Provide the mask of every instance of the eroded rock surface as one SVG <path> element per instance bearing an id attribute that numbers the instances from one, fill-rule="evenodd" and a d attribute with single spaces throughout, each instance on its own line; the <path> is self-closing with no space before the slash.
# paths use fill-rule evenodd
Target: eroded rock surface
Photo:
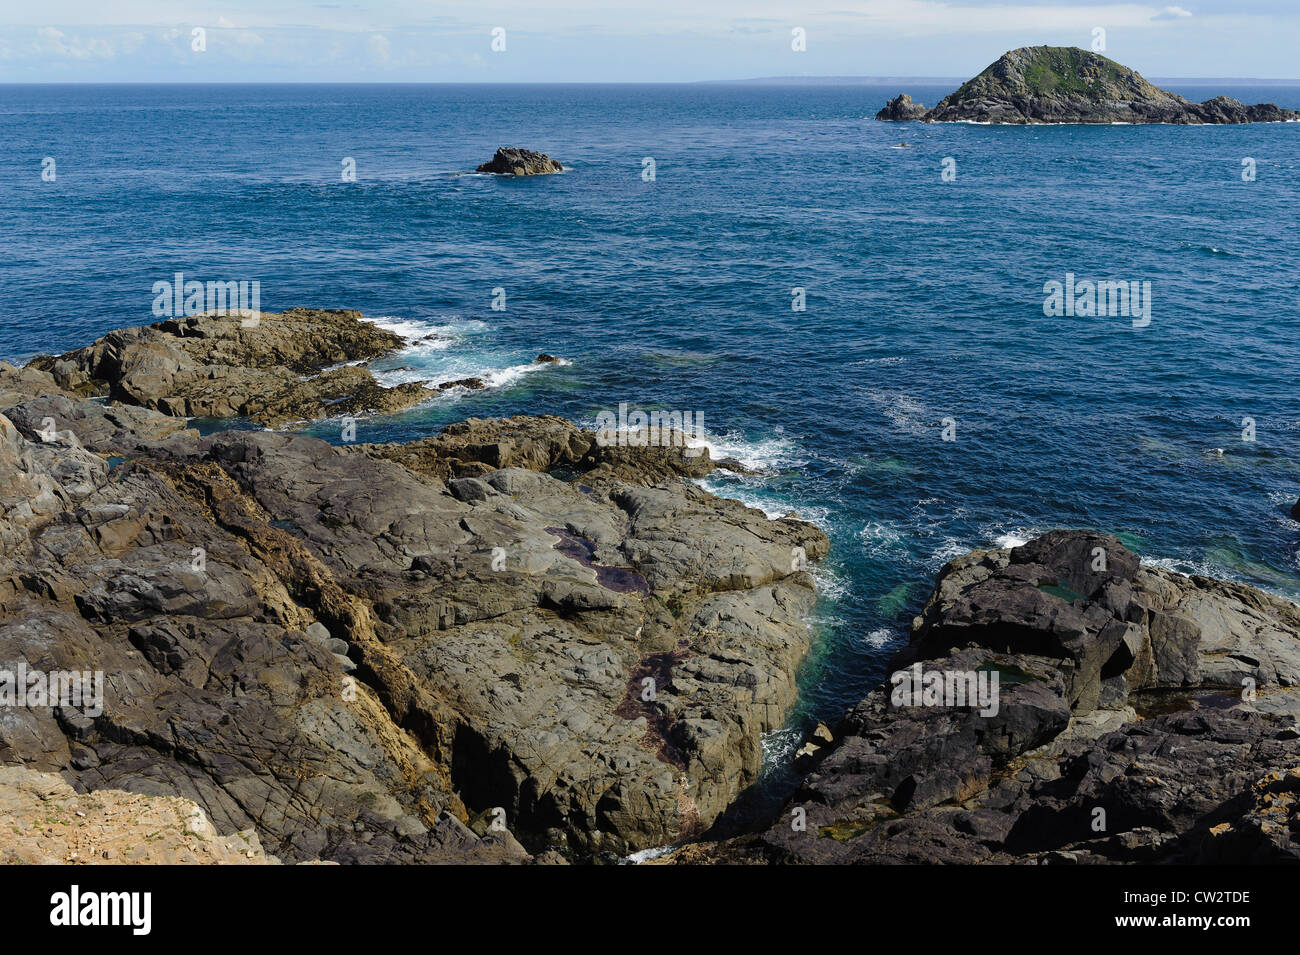
<path id="1" fill-rule="evenodd" d="M 436 390 L 416 381 L 389 388 L 380 385 L 360 363 L 392 353 L 405 344 L 398 335 L 363 320 L 359 312 L 299 308 L 276 314 L 263 312 L 254 325 L 236 315 L 198 315 L 114 331 L 87 346 L 59 356 L 34 358 L 22 375 L 48 374 L 62 394 L 105 396 L 117 404 L 135 405 L 171 416 L 213 418 L 241 417 L 268 426 L 332 416 L 399 411 L 436 394 Z M 19 376 L 6 375 L 7 391 L 17 394 L 33 391 Z"/>
<path id="2" fill-rule="evenodd" d="M 59 776 L 18 767 L 0 767 L 0 864 L 17 865 L 217 864 L 222 865 L 278 865 L 278 860 L 264 853 L 255 830 L 219 836 L 201 808 L 189 800 L 171 796 L 148 796 L 107 788 L 91 793 L 78 793 Z"/>
<path id="3" fill-rule="evenodd" d="M 819 760 L 775 823 L 766 832 L 684 852 L 681 861 L 890 862 L 1190 862 L 1251 863 L 1300 861 L 1300 725 L 1300 608 L 1247 586 L 1145 567 L 1113 537 L 1082 531 L 1055 531 L 1018 548 L 975 552 L 949 563 L 890 673 L 920 665 L 924 673 L 999 673 L 1000 705 L 991 716 L 970 705 L 908 705 L 889 681 L 851 710 L 818 754 Z"/>
<path id="4" fill-rule="evenodd" d="M 810 645 L 806 617 L 815 596 L 804 562 L 823 556 L 829 543 L 815 527 L 716 498 L 682 478 L 712 470 L 708 455 L 680 449 L 600 448 L 592 435 L 557 417 L 470 420 L 415 445 L 333 446 L 289 433 L 226 431 L 203 437 L 160 410 L 172 402 L 144 398 L 191 380 L 183 369 L 158 389 L 139 383 L 136 346 L 184 352 L 185 335 L 127 331 L 62 359 L 38 363 L 59 392 L 10 403 L 0 429 L 0 667 L 103 672 L 103 713 L 66 706 L 13 707 L 0 722 L 0 761 L 60 775 L 80 790 L 112 789 L 193 799 L 221 834 L 254 829 L 269 852 L 288 862 L 509 862 L 641 849 L 701 833 L 755 779 L 761 764 L 760 734 L 781 724 L 795 697 L 794 671 Z M 144 406 L 82 399 L 100 383 Z M 305 351 L 273 358 L 304 369 L 314 362 Z M 25 396 L 0 369 L 0 393 Z M 253 389 L 239 413 L 261 400 Z"/>
<path id="5" fill-rule="evenodd" d="M 552 174 L 564 171 L 561 163 L 544 154 L 525 149 L 513 147 L 499 147 L 490 161 L 479 166 L 476 171 L 494 173 L 503 175 L 524 176 Z"/>

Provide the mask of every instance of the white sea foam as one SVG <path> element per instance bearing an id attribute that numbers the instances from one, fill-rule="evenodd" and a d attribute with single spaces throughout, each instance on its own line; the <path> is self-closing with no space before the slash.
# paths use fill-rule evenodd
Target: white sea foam
<path id="1" fill-rule="evenodd" d="M 823 563 L 813 566 L 812 573 L 819 595 L 832 601 L 844 598 L 850 592 L 850 583 L 846 578 L 839 575 L 836 571 Z"/>
<path id="2" fill-rule="evenodd" d="M 938 426 L 938 416 L 932 415 L 922 402 L 909 396 L 877 389 L 872 389 L 865 392 L 866 396 L 891 423 L 900 430 L 916 435 L 932 434 Z"/>
<path id="3" fill-rule="evenodd" d="M 706 424 L 705 435 L 701 438 L 693 438 L 688 441 L 688 447 L 707 447 L 711 458 L 715 461 L 732 457 L 747 468 L 759 471 L 774 471 L 806 465 L 808 460 L 794 440 L 779 432 L 763 438 L 750 439 L 738 431 L 716 434 L 708 433 Z"/>
<path id="4" fill-rule="evenodd" d="M 764 766 L 776 765 L 789 761 L 802 743 L 802 734 L 800 730 L 794 727 L 784 727 L 763 735 L 761 739 Z"/>
<path id="5" fill-rule="evenodd" d="M 1143 556 L 1140 561 L 1144 564 L 1160 568 L 1184 576 L 1190 576 L 1194 575 L 1212 577 L 1220 579 L 1235 579 L 1224 569 L 1202 561 L 1194 561 L 1183 558 L 1172 558 Z"/>
<path id="6" fill-rule="evenodd" d="M 953 537 L 947 537 L 938 548 L 932 552 L 927 564 L 930 568 L 938 569 L 952 560 L 967 553 L 972 549 L 966 542 Z"/>
<path id="7" fill-rule="evenodd" d="M 755 475 L 738 475 L 723 471 L 715 472 L 715 476 L 695 481 L 699 486 L 717 496 L 737 500 L 749 507 L 761 510 L 771 521 L 795 513 L 801 519 L 825 529 L 830 526 L 831 510 L 826 506 L 798 507 L 773 494 L 765 493 L 768 475 L 808 464 L 808 459 L 798 442 L 780 431 L 760 438 L 748 438 L 739 430 L 716 435 L 708 433 L 706 422 L 705 435 L 699 438 L 688 438 L 688 447 L 707 448 L 712 460 L 734 459 L 744 466 L 759 473 Z"/>
<path id="8" fill-rule="evenodd" d="M 549 368 L 572 364 L 563 359 L 556 363 L 533 362 L 495 366 L 485 363 L 483 358 L 469 349 L 473 337 L 489 330 L 489 325 L 481 321 L 454 319 L 448 322 L 435 322 L 391 316 L 378 316 L 367 320 L 380 327 L 398 334 L 407 344 L 394 355 L 379 361 L 371 370 L 377 382 L 387 387 L 413 382 L 426 382 L 432 386 L 469 378 L 480 378 L 488 389 L 501 389 L 514 384 L 527 375 Z M 459 387 L 445 390 L 435 400 L 456 400 L 472 390 Z M 385 363 L 396 366 L 384 368 Z"/>
<path id="9" fill-rule="evenodd" d="M 677 847 L 673 845 L 666 845 L 657 847 L 640 850 L 630 854 L 623 858 L 625 862 L 636 865 L 665 856 L 674 851 Z"/>
<path id="10" fill-rule="evenodd" d="M 488 324 L 478 320 L 456 320 L 437 323 L 416 319 L 410 319 L 397 316 L 375 316 L 364 319 L 383 329 L 397 334 L 409 342 L 417 342 L 432 336 L 440 336 L 453 337 L 487 330 Z"/>
<path id="11" fill-rule="evenodd" d="M 790 507 L 776 504 L 758 497 L 746 491 L 744 485 L 732 482 L 724 482 L 709 478 L 696 480 L 696 484 L 710 493 L 722 498 L 726 498 L 738 501 L 746 506 L 763 512 L 769 520 L 777 520 L 791 513 L 794 509 Z"/>
<path id="12" fill-rule="evenodd" d="M 901 551 L 906 551 L 905 534 L 893 523 L 876 521 L 870 522 L 859 531 L 857 536 L 861 540 L 864 553 L 873 558 L 897 557 Z"/>
<path id="13" fill-rule="evenodd" d="M 888 628 L 880 628 L 869 633 L 863 638 L 863 642 L 869 646 L 877 649 L 885 647 L 901 638 L 902 632 Z"/>
<path id="14" fill-rule="evenodd" d="M 1008 548 L 1022 546 L 1040 534 L 1032 528 L 1017 528 L 1006 530 L 996 526 L 987 526 L 980 529 L 974 539 L 951 536 L 945 537 L 939 547 L 933 551 L 926 562 L 926 566 L 932 570 L 937 570 L 953 559 L 964 555 L 975 549 Z"/>

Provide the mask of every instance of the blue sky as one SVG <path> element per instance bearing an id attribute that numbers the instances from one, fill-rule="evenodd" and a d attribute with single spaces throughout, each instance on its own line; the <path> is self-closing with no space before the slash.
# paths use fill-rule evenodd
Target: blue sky
<path id="1" fill-rule="evenodd" d="M 369 2 L 290 0 L 107 0 L 48 0 L 24 4 L 8 0 L 0 12 L 0 82 L 230 82 L 234 81 L 555 82 L 686 81 L 793 75 L 918 76 L 963 77 L 976 73 L 1007 49 L 1034 44 L 1092 46 L 1094 29 L 1105 29 L 1106 54 L 1152 77 L 1300 78 L 1300 0 L 1164 4 L 1022 0 L 825 0 L 821 2 L 765 0 L 551 0 L 543 3 L 388 0 Z M 807 50 L 792 50 L 792 30 L 803 29 Z M 493 29 L 504 29 L 504 50 L 493 51 Z M 194 49 L 194 29 L 203 29 L 203 50 Z"/>

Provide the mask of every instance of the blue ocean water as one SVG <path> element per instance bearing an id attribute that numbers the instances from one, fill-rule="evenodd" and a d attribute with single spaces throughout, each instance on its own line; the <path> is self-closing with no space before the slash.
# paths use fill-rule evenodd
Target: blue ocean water
<path id="1" fill-rule="evenodd" d="M 268 311 L 298 305 L 357 308 L 409 336 L 411 348 L 383 366 L 386 381 L 488 374 L 491 390 L 454 393 L 400 416 L 363 421 L 358 440 L 412 440 L 462 417 L 550 411 L 588 423 L 620 403 L 700 412 L 717 448 L 765 470 L 757 477 L 714 476 L 706 486 L 778 514 L 793 511 L 819 523 L 833 539 L 796 726 L 837 716 L 878 680 L 942 563 L 972 547 L 1016 541 L 1056 526 L 1091 526 L 1121 535 L 1144 559 L 1300 596 L 1299 527 L 1287 514 L 1300 492 L 1300 314 L 1300 124 L 1225 127 L 892 125 L 870 119 L 895 87 L 699 86 L 226 86 L 0 87 L 0 357 L 18 360 L 78 346 L 115 327 L 151 322 L 152 284 L 180 271 L 198 280 L 258 279 Z M 1045 316 L 1043 284 L 1070 273 L 1081 279 L 1151 282 L 1151 324 L 1135 328 L 1128 317 Z M 568 167 L 562 176 L 517 180 L 468 174 L 503 144 L 547 151 Z M 1224 91 L 1244 100 L 1300 107 L 1300 87 L 1176 90 L 1198 100 Z M 564 357 L 563 367 L 529 368 L 541 351 Z M 948 89 L 911 87 L 914 98 L 933 104 Z M 355 159 L 357 182 L 342 182 L 341 161 Z M 772 753 L 786 752 L 794 730 L 773 737 Z M 806 288 L 806 311 L 792 310 L 793 288 Z M 45 156 L 56 160 L 56 181 L 40 178 Z M 506 311 L 490 308 L 496 287 L 506 290 Z M 642 180 L 643 158 L 655 159 L 655 181 Z M 1255 160 L 1256 180 L 1242 180 L 1244 158 Z M 1255 442 L 1242 440 L 1245 417 L 1255 420 Z M 956 441 L 942 441 L 945 418 L 955 421 Z M 310 430 L 337 441 L 334 423 Z M 956 180 L 940 177 L 951 156 Z"/>

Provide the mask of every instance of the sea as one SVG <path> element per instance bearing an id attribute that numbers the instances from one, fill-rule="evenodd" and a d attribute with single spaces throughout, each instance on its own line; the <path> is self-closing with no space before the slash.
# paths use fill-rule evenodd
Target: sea
<path id="1" fill-rule="evenodd" d="M 361 420 L 358 441 L 416 440 L 464 417 L 554 412 L 588 425 L 619 406 L 700 414 L 715 456 L 735 456 L 756 474 L 714 473 L 703 486 L 776 516 L 794 513 L 826 530 L 833 550 L 815 571 L 820 593 L 797 713 L 765 742 L 774 779 L 810 724 L 834 721 L 880 680 L 944 563 L 970 549 L 1013 545 L 1054 527 L 1091 527 L 1116 535 L 1151 565 L 1242 581 L 1300 600 L 1300 525 L 1288 515 L 1300 489 L 1300 123 L 1238 126 L 995 126 L 876 123 L 872 116 L 898 91 L 932 105 L 952 87 L 685 84 L 681 85 L 217 85 L 0 86 L 0 357 L 15 362 L 84 345 L 111 329 L 154 321 L 155 282 L 256 280 L 263 310 L 310 306 L 358 309 L 409 343 L 375 368 L 383 383 L 483 377 L 486 390 L 455 389 L 402 414 Z M 541 150 L 564 163 L 562 175 L 515 179 L 473 172 L 503 144 Z M 1091 281 L 1144 291 L 1142 311 L 1051 307 L 1052 282 L 1079 292 Z M 1171 87 L 1197 101 L 1217 94 L 1300 109 L 1300 86 Z M 301 428 L 337 443 L 338 421 Z M 542 351 L 564 363 L 535 365 Z"/>

